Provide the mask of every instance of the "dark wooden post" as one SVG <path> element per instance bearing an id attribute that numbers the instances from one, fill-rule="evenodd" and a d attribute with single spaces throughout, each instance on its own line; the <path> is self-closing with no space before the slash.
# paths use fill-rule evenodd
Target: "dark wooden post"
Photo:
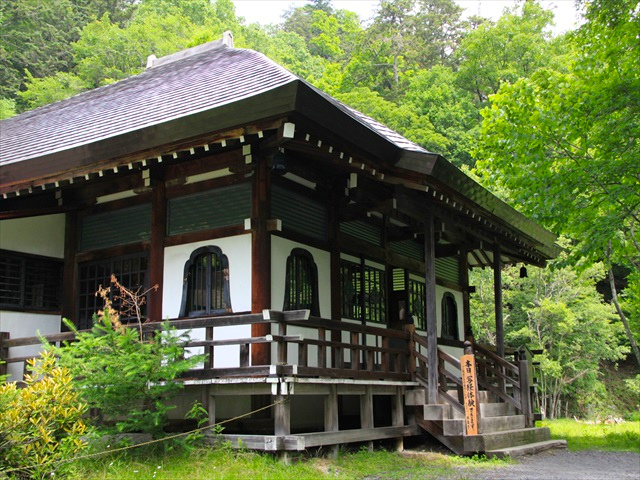
<path id="1" fill-rule="evenodd" d="M 339 224 L 340 220 L 339 211 L 340 197 L 344 194 L 333 187 L 330 193 L 329 200 L 330 204 L 328 212 L 329 217 L 328 228 L 328 234 L 330 250 L 330 277 L 331 299 L 331 319 L 341 321 L 342 307 L 340 267 L 340 254 L 338 238 L 339 232 Z M 330 361 L 333 368 L 337 368 L 340 363 L 336 357 L 339 352 L 332 348 Z M 330 331 L 330 339 L 334 342 L 341 342 L 341 331 L 335 329 Z M 325 368 L 324 363 L 320 368 Z"/>
<path id="2" fill-rule="evenodd" d="M 365 388 L 365 394 L 360 396 L 360 409 L 361 429 L 370 429 L 374 428 L 373 398 L 371 385 L 367 385 Z M 373 451 L 373 442 L 369 441 L 367 444 L 369 451 Z"/>
<path id="3" fill-rule="evenodd" d="M 150 282 L 149 287 L 157 285 L 158 289 L 149 293 L 147 314 L 150 321 L 162 321 L 163 280 L 164 268 L 164 244 L 166 233 L 167 210 L 166 203 L 166 193 L 165 182 L 162 180 L 156 180 L 153 189 L 152 215 L 151 230 L 149 272 Z"/>
<path id="4" fill-rule="evenodd" d="M 324 432 L 337 432 L 339 429 L 339 417 L 338 415 L 339 411 L 338 404 L 337 385 L 329 385 L 329 394 L 325 397 L 324 404 Z M 329 449 L 328 456 L 332 458 L 337 458 L 338 452 L 338 445 L 332 445 L 328 447 Z"/>
<path id="5" fill-rule="evenodd" d="M 496 333 L 496 344 L 497 354 L 502 358 L 504 358 L 504 336 L 503 313 L 502 290 L 502 278 L 501 274 L 502 268 L 501 251 L 500 246 L 496 244 L 493 251 L 494 289 L 495 311 Z"/>
<path id="6" fill-rule="evenodd" d="M 267 222 L 270 212 L 270 171 L 266 158 L 260 157 L 258 161 L 253 181 L 252 208 L 252 313 L 260 313 L 264 310 L 270 308 L 271 300 L 271 238 L 267 228 Z M 252 345 L 252 365 L 267 365 L 271 363 L 269 343 Z M 260 337 L 270 334 L 271 324 L 267 322 L 252 325 L 251 329 L 253 337 Z"/>
<path id="7" fill-rule="evenodd" d="M 427 331 L 428 386 L 427 393 L 427 403 L 434 404 L 438 403 L 438 371 L 437 338 L 436 295 L 435 260 L 435 241 L 434 220 L 432 212 L 427 212 L 424 228 L 425 268 L 426 325 Z"/>
<path id="8" fill-rule="evenodd" d="M 66 212 L 65 233 L 64 258 L 62 293 L 62 317 L 71 320 L 77 325 L 79 320 L 76 313 L 77 294 L 76 281 L 77 274 L 75 258 L 78 244 L 78 216 L 76 211 Z"/>
<path id="9" fill-rule="evenodd" d="M 522 413 L 525 418 L 525 427 L 534 427 L 534 417 L 531 398 L 529 371 L 529 362 L 525 359 L 518 361 L 519 375 L 520 400 L 522 407 Z"/>
<path id="10" fill-rule="evenodd" d="M 469 275 L 468 252 L 464 249 L 460 254 L 460 280 L 463 287 L 462 295 L 463 301 L 463 316 L 464 336 L 464 340 L 467 340 L 473 343 L 473 335 L 470 317 L 470 303 L 469 280 Z"/>
<path id="11" fill-rule="evenodd" d="M 6 362 L 9 356 L 9 348 L 5 346 L 5 342 L 10 338 L 10 332 L 0 332 L 0 360 Z M 0 375 L 7 375 L 7 363 L 0 363 Z"/>
<path id="12" fill-rule="evenodd" d="M 416 369 L 416 359 L 414 355 L 415 351 L 415 342 L 414 338 L 415 326 L 414 324 L 404 324 L 404 329 L 408 334 L 407 348 L 408 352 L 407 357 L 407 372 L 410 373 L 412 379 L 416 378 L 415 377 Z"/>
<path id="13" fill-rule="evenodd" d="M 392 403 L 391 410 L 392 418 L 392 422 L 393 426 L 398 427 L 404 426 L 404 396 L 402 392 L 402 387 L 397 387 L 395 395 L 393 395 L 391 399 Z M 404 446 L 403 437 L 396 438 L 395 447 L 396 451 L 400 452 L 404 450 Z"/>

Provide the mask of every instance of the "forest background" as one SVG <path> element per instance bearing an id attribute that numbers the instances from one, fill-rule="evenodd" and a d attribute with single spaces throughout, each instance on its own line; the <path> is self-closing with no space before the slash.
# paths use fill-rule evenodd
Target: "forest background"
<path id="1" fill-rule="evenodd" d="M 258 50 L 320 89 L 392 128 L 428 150 L 439 153 L 528 216 L 559 235 L 563 253 L 545 269 L 528 267 L 528 277 L 520 278 L 520 265 L 503 269 L 505 339 L 511 347 L 541 349 L 537 407 L 548 417 L 621 415 L 640 418 L 640 238 L 640 218 L 640 7 L 637 0 L 576 0 L 584 21 L 578 29 L 555 37 L 552 33 L 553 14 L 534 1 L 515 2 L 497 21 L 475 16 L 462 19 L 462 8 L 451 0 L 381 0 L 371 20 L 365 23 L 353 12 L 335 8 L 329 0 L 315 0 L 285 13 L 277 25 L 246 24 L 229 0 L 5 0 L 0 7 L 0 119 L 114 82 L 144 71 L 148 54 L 160 56 L 220 38 L 225 30 L 232 30 L 236 47 Z M 477 341 L 495 342 L 492 271 L 472 271 L 472 323 Z"/>

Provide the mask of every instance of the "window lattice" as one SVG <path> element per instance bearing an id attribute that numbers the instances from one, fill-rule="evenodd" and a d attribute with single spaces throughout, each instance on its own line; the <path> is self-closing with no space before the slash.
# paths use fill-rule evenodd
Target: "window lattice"
<path id="1" fill-rule="evenodd" d="M 319 308 L 317 280 L 317 268 L 312 256 L 308 251 L 301 249 L 294 249 L 291 253 L 287 260 L 284 311 L 304 309 L 310 310 L 311 314 L 315 316 L 320 316 Z"/>
<path id="2" fill-rule="evenodd" d="M 113 274 L 121 285 L 135 292 L 140 292 L 148 289 L 148 260 L 145 254 L 132 256 L 121 257 L 86 263 L 79 265 L 79 287 L 78 328 L 82 329 L 91 328 L 93 315 L 104 306 L 101 298 L 95 294 L 100 287 L 111 287 L 110 295 L 113 302 L 112 306 L 121 314 L 120 320 L 124 322 L 133 320 L 129 312 L 123 311 L 121 302 L 111 283 L 111 275 Z M 146 317 L 146 301 L 142 306 L 142 317 Z"/>
<path id="3" fill-rule="evenodd" d="M 193 252 L 190 259 L 185 266 L 185 271 L 183 297 L 180 316 L 194 316 L 216 314 L 231 312 L 231 305 L 229 289 L 229 270 L 227 258 L 218 247 L 210 247 L 203 247 Z"/>
<path id="4" fill-rule="evenodd" d="M 346 261 L 342 261 L 341 268 L 342 316 L 346 318 L 359 319 L 381 323 L 386 323 L 386 298 L 385 275 L 384 271 L 368 265 L 361 265 Z"/>
<path id="5" fill-rule="evenodd" d="M 14 252 L 2 252 L 0 254 L 0 305 L 4 308 L 14 309 L 59 310 L 60 306 L 63 264 L 61 260 L 32 256 Z"/>

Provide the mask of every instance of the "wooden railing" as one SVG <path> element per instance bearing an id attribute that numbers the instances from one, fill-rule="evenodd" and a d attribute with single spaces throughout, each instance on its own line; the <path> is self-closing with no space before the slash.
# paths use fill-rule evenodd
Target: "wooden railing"
<path id="1" fill-rule="evenodd" d="M 284 312 L 266 311 L 260 314 L 248 314 L 188 319 L 175 319 L 168 321 L 176 330 L 190 330 L 190 340 L 184 344 L 184 349 L 201 349 L 206 355 L 206 361 L 198 368 L 188 371 L 186 377 L 192 379 L 199 379 L 232 376 L 254 376 L 278 374 L 304 376 L 328 376 L 339 378 L 400 380 L 411 381 L 410 366 L 409 334 L 405 332 L 341 321 L 310 317 L 308 311 L 294 311 Z M 75 335 L 73 331 L 40 337 L 9 339 L 7 334 L 0 335 L 0 359 L 8 364 L 24 362 L 34 356 L 18 356 L 9 354 L 13 348 L 34 345 L 41 345 L 43 339 L 52 344 L 73 340 Z M 272 333 L 261 337 L 252 337 L 249 328 L 243 333 L 229 337 L 228 327 L 248 327 L 258 323 L 270 323 Z M 251 350 L 255 344 L 271 344 L 271 364 L 253 364 L 251 357 Z M 163 328 L 161 323 L 147 323 L 140 326 L 131 324 L 129 328 L 139 328 L 146 334 Z M 220 353 L 221 347 L 238 346 L 236 353 Z M 226 366 L 216 366 L 217 362 Z M 1 367 L 6 371 L 6 364 Z"/>
<path id="2" fill-rule="evenodd" d="M 513 405 L 516 411 L 525 416 L 525 426 L 534 426 L 534 418 L 531 397 L 529 371 L 529 363 L 526 359 L 518 358 L 513 364 L 481 345 L 475 344 L 476 363 L 478 372 L 478 384 L 481 389 L 487 390 L 506 403 Z"/>

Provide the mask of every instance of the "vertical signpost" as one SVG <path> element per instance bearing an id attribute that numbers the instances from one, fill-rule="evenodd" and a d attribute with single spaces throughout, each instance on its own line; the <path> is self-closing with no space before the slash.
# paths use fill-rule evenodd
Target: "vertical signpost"
<path id="1" fill-rule="evenodd" d="M 479 407 L 477 399 L 477 381 L 476 374 L 475 357 L 472 350 L 470 342 L 466 341 L 465 346 L 464 354 L 461 358 L 461 364 L 462 382 L 464 402 L 466 435 L 478 435 L 478 427 Z"/>

